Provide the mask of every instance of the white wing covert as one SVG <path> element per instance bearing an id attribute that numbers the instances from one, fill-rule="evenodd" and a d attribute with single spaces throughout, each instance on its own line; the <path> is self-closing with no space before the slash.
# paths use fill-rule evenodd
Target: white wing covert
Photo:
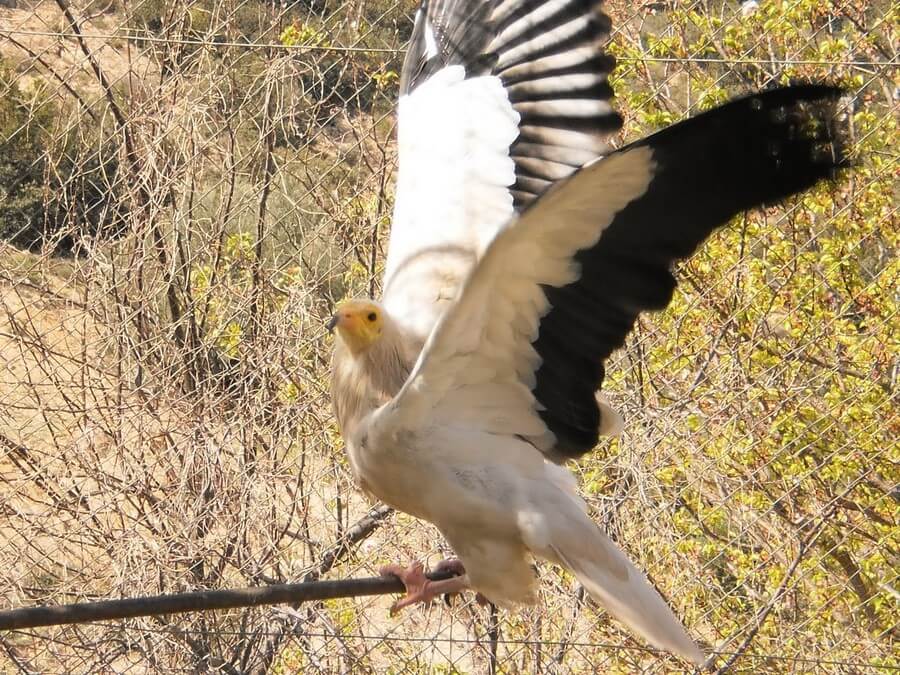
<path id="1" fill-rule="evenodd" d="M 549 191 L 495 237 L 465 283 L 459 298 L 439 320 L 408 380 L 391 407 L 406 418 L 523 437 L 551 457 L 557 439 L 539 415 L 540 405 L 534 397 L 535 373 L 543 360 L 533 345 L 538 338 L 541 318 L 551 310 L 544 287 L 563 287 L 578 280 L 581 271 L 573 259 L 578 250 L 593 248 L 617 213 L 647 190 L 654 168 L 649 148 L 636 148 L 591 165 Z"/>

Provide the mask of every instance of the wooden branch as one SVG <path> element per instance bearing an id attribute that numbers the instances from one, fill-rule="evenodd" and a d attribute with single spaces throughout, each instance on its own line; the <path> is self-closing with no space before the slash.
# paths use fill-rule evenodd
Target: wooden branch
<path id="1" fill-rule="evenodd" d="M 310 582 L 221 590 L 209 590 L 64 605 L 23 608 L 0 612 L 0 630 L 12 630 L 48 626 L 203 611 L 249 607 L 287 603 L 292 604 L 329 599 L 401 593 L 405 590 L 402 582 L 395 576 L 385 576 L 354 579 Z M 450 578 L 452 573 L 445 571 L 427 574 L 429 579 L 438 580 Z"/>
<path id="2" fill-rule="evenodd" d="M 70 28 L 75 35 L 79 46 L 103 91 L 116 122 L 126 135 L 126 144 L 131 140 L 128 134 L 126 117 L 114 97 L 112 86 L 87 43 L 81 30 L 81 26 L 69 7 L 67 0 L 55 0 L 56 4 L 63 13 Z"/>
<path id="3" fill-rule="evenodd" d="M 382 504 L 371 509 L 365 516 L 344 532 L 343 536 L 325 553 L 321 560 L 319 567 L 304 576 L 304 582 L 317 581 L 320 577 L 328 572 L 360 543 L 367 538 L 380 526 L 382 521 L 393 513 L 394 509 L 389 506 Z"/>
<path id="4" fill-rule="evenodd" d="M 57 72 L 50 63 L 39 54 L 23 43 L 15 39 L 11 34 L 7 34 L 4 38 L 19 49 L 27 53 L 31 58 L 44 67 L 47 72 L 58 81 L 63 88 L 79 103 L 84 111 L 97 125 L 100 121 L 95 113 L 88 104 L 71 85 L 68 80 Z M 12 192 L 7 189 L 7 193 Z"/>
<path id="5" fill-rule="evenodd" d="M 166 285 L 166 297 L 171 315 L 171 323 L 178 346 L 187 351 L 188 341 L 181 323 L 182 307 L 177 295 L 176 285 L 171 273 L 165 246 L 165 238 L 158 223 L 150 212 L 153 201 L 152 195 L 140 177 L 141 162 L 138 155 L 138 149 L 127 118 L 121 107 L 116 100 L 113 88 L 98 60 L 88 45 L 81 29 L 81 25 L 73 13 L 67 0 L 55 0 L 75 36 L 79 46 L 103 91 L 111 112 L 122 136 L 125 147 L 125 155 L 138 198 L 138 206 L 149 218 L 149 226 L 161 272 Z M 190 362 L 185 365 L 186 389 L 192 390 L 195 385 Z"/>

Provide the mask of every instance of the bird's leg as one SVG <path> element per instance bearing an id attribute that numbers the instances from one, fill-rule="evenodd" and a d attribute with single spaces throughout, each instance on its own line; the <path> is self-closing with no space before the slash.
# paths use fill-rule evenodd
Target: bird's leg
<path id="1" fill-rule="evenodd" d="M 382 566 L 378 572 L 383 576 L 397 576 L 403 583 L 407 592 L 406 596 L 393 603 L 390 609 L 391 616 L 395 615 L 398 611 L 417 602 L 429 603 L 441 595 L 459 593 L 470 588 L 468 577 L 462 564 L 458 559 L 440 561 L 434 570 L 437 572 L 454 572 L 456 576 L 440 580 L 430 580 L 425 574 L 423 564 L 417 560 L 405 568 L 397 564 Z M 485 601 L 479 592 L 476 597 L 480 605 Z"/>

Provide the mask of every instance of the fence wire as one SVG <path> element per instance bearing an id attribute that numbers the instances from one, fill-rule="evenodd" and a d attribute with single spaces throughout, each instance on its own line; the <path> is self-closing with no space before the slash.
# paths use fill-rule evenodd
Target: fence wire
<path id="1" fill-rule="evenodd" d="M 411 0 L 308 0 L 292 4 L 244 0 L 0 0 L 0 567 L 0 609 L 185 591 L 372 575 L 384 562 L 439 559 L 451 554 L 433 527 L 367 502 L 354 488 L 329 408 L 327 319 L 336 300 L 377 291 L 392 207 L 396 89 L 414 7 Z M 609 49 L 620 61 L 613 84 L 627 125 L 619 142 L 631 140 L 740 93 L 802 78 L 843 84 L 856 166 L 847 176 L 776 208 L 741 217 L 677 270 L 681 287 L 667 312 L 645 316 L 607 371 L 607 394 L 627 420 L 623 437 L 605 442 L 576 468 L 593 515 L 645 570 L 724 672 L 864 673 L 898 670 L 900 457 L 898 453 L 897 134 L 899 9 L 891 2 L 700 0 L 632 3 L 608 0 L 615 27 Z M 541 605 L 514 613 L 490 611 L 468 598 L 388 617 L 390 598 L 376 597 L 0 633 L 2 672 L 609 673 L 680 673 L 681 663 L 638 642 L 590 602 L 567 573 L 542 564 Z"/>

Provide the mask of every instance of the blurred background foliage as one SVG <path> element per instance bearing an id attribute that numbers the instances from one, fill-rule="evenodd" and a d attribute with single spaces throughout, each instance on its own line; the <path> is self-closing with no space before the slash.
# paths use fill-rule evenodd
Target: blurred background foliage
<path id="1" fill-rule="evenodd" d="M 0 9 L 0 231 L 4 243 L 1 414 L 8 414 L 1 471 L 9 510 L 0 559 L 13 574 L 1 591 L 9 606 L 101 596 L 300 580 L 320 570 L 324 554 L 370 507 L 353 489 L 328 406 L 328 343 L 322 327 L 334 303 L 347 295 L 377 294 L 392 205 L 396 88 L 414 5 L 407 1 L 114 0 L 68 3 L 31 0 Z M 668 311 L 642 317 L 636 332 L 608 369 L 607 394 L 627 420 L 624 436 L 604 443 L 576 468 L 595 517 L 643 566 L 701 641 L 720 650 L 719 668 L 750 672 L 857 672 L 898 667 L 900 420 L 898 413 L 897 41 L 900 12 L 895 3 L 794 0 L 633 2 L 608 0 L 615 28 L 609 49 L 619 60 L 613 83 L 626 124 L 617 144 L 632 140 L 740 94 L 800 79 L 843 84 L 855 167 L 845 175 L 785 204 L 739 217 L 678 269 L 679 289 Z M 645 652 L 598 609 L 581 605 L 567 574 L 543 568 L 545 609 L 501 616 L 499 647 L 487 639 L 492 618 L 468 604 L 387 622 L 381 601 L 340 601 L 310 608 L 301 618 L 271 610 L 11 635 L 3 644 L 9 658 L 37 670 L 220 669 L 243 671 L 391 672 L 674 672 L 679 664 Z M 446 553 L 431 529 L 397 516 L 333 562 L 335 577 L 370 572 L 386 560 Z"/>

